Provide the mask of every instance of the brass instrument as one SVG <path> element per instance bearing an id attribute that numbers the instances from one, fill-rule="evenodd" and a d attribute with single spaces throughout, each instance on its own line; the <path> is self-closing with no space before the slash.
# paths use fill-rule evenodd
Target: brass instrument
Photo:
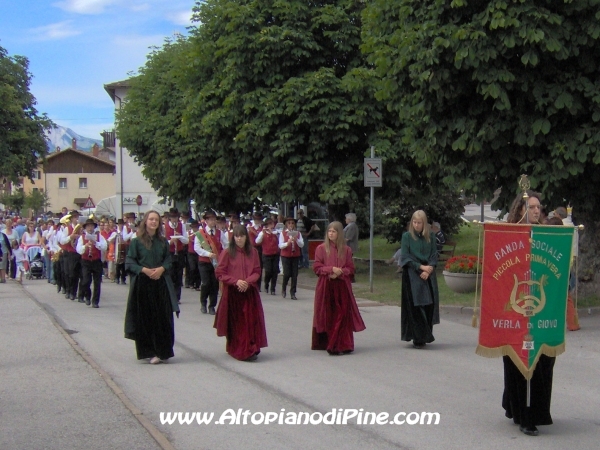
<path id="1" fill-rule="evenodd" d="M 52 255 L 51 260 L 53 262 L 58 262 L 62 253 L 62 249 L 61 249 L 57 251 Z"/>
<path id="2" fill-rule="evenodd" d="M 77 234 L 77 235 L 81 234 L 82 226 L 79 222 L 74 228 L 72 234 Z"/>

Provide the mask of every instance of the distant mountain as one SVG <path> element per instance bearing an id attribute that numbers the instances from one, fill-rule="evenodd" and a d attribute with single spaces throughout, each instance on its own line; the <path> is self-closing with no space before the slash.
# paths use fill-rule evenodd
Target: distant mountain
<path id="1" fill-rule="evenodd" d="M 78 134 L 69 128 L 59 126 L 56 127 L 51 129 L 47 134 L 47 144 L 49 153 L 52 153 L 56 151 L 56 147 L 60 147 L 63 150 L 72 147 L 72 139 L 75 138 L 77 142 L 77 149 L 90 152 L 95 142 L 102 148 L 103 144 L 102 140 L 88 138 Z"/>

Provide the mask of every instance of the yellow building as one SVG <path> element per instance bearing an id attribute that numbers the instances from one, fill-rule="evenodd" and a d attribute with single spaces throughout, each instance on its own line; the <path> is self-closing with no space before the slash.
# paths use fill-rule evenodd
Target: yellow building
<path id="1" fill-rule="evenodd" d="M 34 172 L 33 182 L 27 179 L 23 180 L 23 189 L 26 194 L 35 189 L 40 189 L 47 193 L 50 202 L 47 211 L 59 212 L 63 206 L 69 209 L 82 209 L 90 197 L 94 203 L 102 199 L 115 195 L 115 163 L 111 161 L 89 153 L 71 148 L 47 155 L 44 165 Z"/>

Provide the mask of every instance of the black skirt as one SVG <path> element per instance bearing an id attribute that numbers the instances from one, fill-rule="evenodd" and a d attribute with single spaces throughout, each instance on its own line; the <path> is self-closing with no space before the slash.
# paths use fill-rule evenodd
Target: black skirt
<path id="1" fill-rule="evenodd" d="M 173 348 L 174 344 L 174 327 L 173 312 L 168 290 L 164 276 L 157 280 L 153 280 L 141 272 L 136 278 L 135 285 L 131 287 L 134 291 L 129 303 L 127 313 L 130 317 L 125 320 L 135 327 L 127 333 L 126 337 L 135 340 L 138 359 L 157 357 L 164 360 L 174 356 Z"/>
<path id="2" fill-rule="evenodd" d="M 423 306 L 415 306 L 412 296 L 409 274 L 408 273 L 409 268 L 405 267 L 403 271 L 402 280 L 401 305 L 401 339 L 404 341 L 412 341 L 416 344 L 432 343 L 435 339 L 432 333 L 434 312 L 434 304 Z M 433 298 L 433 291 L 430 296 Z"/>

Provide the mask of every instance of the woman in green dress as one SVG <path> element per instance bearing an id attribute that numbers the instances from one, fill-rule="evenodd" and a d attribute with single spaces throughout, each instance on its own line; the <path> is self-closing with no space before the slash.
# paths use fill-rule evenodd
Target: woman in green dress
<path id="1" fill-rule="evenodd" d="M 135 341 L 138 360 L 147 358 L 151 364 L 158 364 L 166 361 L 173 356 L 174 336 L 173 311 L 179 316 L 179 308 L 171 278 L 168 274 L 171 264 L 168 242 L 163 235 L 160 216 L 156 211 L 150 211 L 145 216 L 138 229 L 136 237 L 132 239 L 126 259 L 126 269 L 131 275 L 131 280 L 125 320 L 125 337 Z"/>
<path id="2" fill-rule="evenodd" d="M 408 231 L 403 234 L 401 249 L 401 266 L 403 266 L 401 308 L 401 339 L 405 341 L 413 341 L 413 347 L 420 349 L 424 348 L 426 344 L 435 341 L 432 333 L 433 325 L 439 323 L 439 297 L 437 281 L 435 271 L 438 256 L 435 235 L 431 230 L 424 211 L 418 210 L 413 214 Z"/>

